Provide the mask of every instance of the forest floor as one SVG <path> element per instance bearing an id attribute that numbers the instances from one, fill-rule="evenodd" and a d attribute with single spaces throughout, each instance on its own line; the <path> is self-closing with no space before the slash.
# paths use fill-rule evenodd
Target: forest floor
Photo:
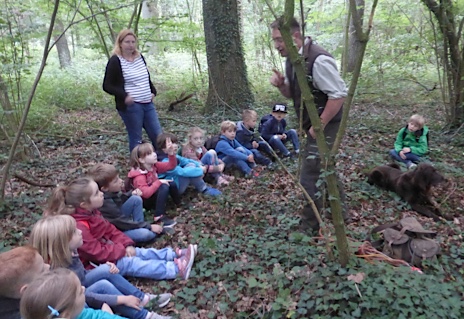
<path id="1" fill-rule="evenodd" d="M 278 167 L 275 171 L 262 170 L 260 178 L 253 180 L 238 178 L 228 186 L 222 188 L 223 196 L 214 199 L 200 196 L 189 190 L 183 201 L 189 206 L 179 211 L 170 208 L 169 214 L 178 216 L 174 235 L 164 235 L 153 244 L 158 248 L 169 245 L 174 247 L 196 242 L 200 247 L 190 278 L 187 282 L 179 280 L 155 282 L 148 280 L 132 280 L 139 286 L 156 291 L 171 291 L 176 297 L 161 313 L 177 314 L 182 318 L 307 318 L 315 306 L 310 296 L 325 293 L 317 290 L 322 287 L 313 280 L 327 276 L 326 285 L 334 273 L 344 275 L 352 270 L 342 271 L 326 254 L 326 243 L 333 247 L 333 228 L 329 222 L 330 239 L 316 241 L 298 232 L 299 213 L 303 205 L 301 193 L 284 170 Z M 449 272 L 444 281 L 453 281 L 453 271 L 459 272 L 464 258 L 463 253 L 462 235 L 464 220 L 464 139 L 462 133 L 447 133 L 442 130 L 443 112 L 439 108 L 417 106 L 417 110 L 409 106 L 387 107 L 377 104 L 361 104 L 352 106 L 349 125 L 340 150 L 337 168 L 343 178 L 349 212 L 353 222 L 346 227 L 353 253 L 373 226 L 398 220 L 406 216 L 414 216 L 428 229 L 437 231 L 443 254 L 457 258 L 448 260 Z M 54 185 L 68 181 L 85 173 L 87 169 L 98 162 L 112 163 L 119 168 L 123 177 L 128 170 L 127 142 L 124 127 L 113 108 L 62 112 L 41 131 L 29 132 L 35 144 L 31 160 L 14 164 L 10 172 L 37 183 Z M 449 183 L 436 187 L 432 193 L 444 213 L 455 215 L 454 221 L 435 222 L 416 213 L 396 195 L 369 185 L 364 175 L 370 168 L 389 162 L 387 152 L 392 146 L 398 130 L 404 126 L 409 116 L 417 111 L 426 116 L 430 127 L 430 159 L 441 173 L 449 179 Z M 34 222 L 38 219 L 53 188 L 33 186 L 12 175 L 7 185 L 6 203 L 0 212 L 0 250 L 25 243 Z M 159 111 L 164 130 L 174 132 L 182 139 L 190 125 L 201 126 L 213 134 L 221 119 L 205 118 L 196 111 L 194 106 L 185 106 L 174 112 Z M 328 310 L 334 317 L 357 317 L 351 308 L 346 315 L 336 307 Z M 363 267 L 363 261 L 357 260 L 347 268 L 357 271 Z M 298 162 L 287 162 L 290 172 L 297 175 Z M 327 286 L 324 297 L 329 304 L 327 293 L 339 289 Z M 323 274 L 323 269 L 331 269 L 331 273 Z M 393 268 L 383 264 L 379 269 Z"/>

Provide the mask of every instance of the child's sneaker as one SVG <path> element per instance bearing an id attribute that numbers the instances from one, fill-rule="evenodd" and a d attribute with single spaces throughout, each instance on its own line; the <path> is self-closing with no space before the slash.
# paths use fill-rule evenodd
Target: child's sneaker
<path id="1" fill-rule="evenodd" d="M 146 306 L 150 301 L 155 301 L 158 307 L 160 308 L 164 307 L 169 303 L 172 296 L 172 294 L 168 293 L 163 293 L 158 295 L 152 294 L 145 294 L 146 297 L 143 299 L 140 305 L 142 307 Z"/>
<path id="2" fill-rule="evenodd" d="M 417 167 L 417 164 L 416 164 L 412 162 L 410 163 L 408 163 L 407 168 L 409 169 L 413 169 Z"/>
<path id="3" fill-rule="evenodd" d="M 229 181 L 226 180 L 223 176 L 219 176 L 217 181 L 217 185 L 219 186 L 224 185 L 226 186 L 229 185 Z"/>
<path id="4" fill-rule="evenodd" d="M 253 170 L 251 170 L 250 173 L 246 174 L 245 173 L 245 178 L 250 179 L 254 179 L 259 177 L 259 173 Z"/>
<path id="5" fill-rule="evenodd" d="M 153 312 L 148 312 L 145 318 L 146 319 L 172 319 L 172 317 L 170 316 L 164 316 L 157 314 Z"/>
<path id="6" fill-rule="evenodd" d="M 208 196 L 218 196 L 222 194 L 222 192 L 214 188 L 208 187 L 201 193 Z"/>
<path id="7" fill-rule="evenodd" d="M 186 254 L 189 249 L 189 247 L 185 248 L 187 249 L 182 249 L 178 247 L 179 248 L 176 248 L 175 252 L 178 257 L 182 257 L 186 255 Z M 197 244 L 189 245 L 189 246 L 193 246 L 194 254 L 196 257 L 197 253 L 198 246 Z"/>
<path id="8" fill-rule="evenodd" d="M 182 279 L 187 280 L 189 277 L 191 269 L 192 268 L 195 256 L 193 245 L 189 245 L 186 252 L 185 251 L 185 255 L 177 259 L 174 259 L 174 263 L 178 266 L 178 274 Z"/>
<path id="9" fill-rule="evenodd" d="M 171 228 L 177 224 L 178 223 L 174 220 L 169 218 L 165 215 L 160 215 L 162 216 L 155 216 L 153 221 L 163 223 L 163 228 Z"/>

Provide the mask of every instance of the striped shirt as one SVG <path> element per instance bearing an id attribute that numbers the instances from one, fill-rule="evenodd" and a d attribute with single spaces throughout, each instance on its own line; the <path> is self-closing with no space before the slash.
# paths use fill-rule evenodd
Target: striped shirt
<path id="1" fill-rule="evenodd" d="M 149 78 L 149 74 L 145 63 L 141 56 L 137 57 L 133 62 L 128 61 L 119 55 L 124 81 L 124 88 L 127 93 L 133 98 L 135 102 L 142 103 L 148 103 L 152 101 L 152 94 L 150 89 Z"/>

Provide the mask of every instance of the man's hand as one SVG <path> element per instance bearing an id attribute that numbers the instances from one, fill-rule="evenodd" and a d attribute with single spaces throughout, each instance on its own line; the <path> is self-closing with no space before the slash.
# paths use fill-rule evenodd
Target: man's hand
<path id="1" fill-rule="evenodd" d="M 281 135 L 281 140 L 283 140 L 287 139 L 287 135 L 285 133 Z"/>
<path id="2" fill-rule="evenodd" d="M 141 190 L 137 188 L 138 189 L 136 189 L 132 191 L 132 195 L 141 196 L 142 196 L 142 192 Z"/>
<path id="3" fill-rule="evenodd" d="M 132 246 L 127 246 L 126 249 L 126 257 L 132 257 L 136 255 L 136 251 L 134 247 Z"/>
<path id="4" fill-rule="evenodd" d="M 248 155 L 247 161 L 250 162 L 255 162 L 253 154 L 249 154 L 251 155 Z"/>
<path id="5" fill-rule="evenodd" d="M 157 224 L 151 224 L 151 231 L 157 234 L 159 234 L 163 231 L 163 227 Z"/>
<path id="6" fill-rule="evenodd" d="M 408 147 L 405 147 L 402 149 L 403 153 L 410 153 L 411 151 L 412 150 Z"/>
<path id="7" fill-rule="evenodd" d="M 259 143 L 255 141 L 252 142 L 252 146 L 255 150 L 256 149 L 259 147 Z"/>
<path id="8" fill-rule="evenodd" d="M 316 134 L 315 134 L 313 126 L 311 126 L 308 132 L 310 136 L 314 139 L 316 139 Z"/>
<path id="9" fill-rule="evenodd" d="M 406 155 L 404 154 L 403 150 L 399 152 L 399 156 L 403 159 L 405 160 L 406 159 Z"/>
<path id="10" fill-rule="evenodd" d="M 107 265 L 110 266 L 109 272 L 112 274 L 116 274 L 119 273 L 119 270 L 115 264 L 111 262 L 106 262 Z"/>
<path id="11" fill-rule="evenodd" d="M 274 86 L 278 88 L 284 85 L 285 83 L 285 78 L 282 73 L 275 69 L 272 69 L 273 73 L 270 79 L 270 83 Z"/>

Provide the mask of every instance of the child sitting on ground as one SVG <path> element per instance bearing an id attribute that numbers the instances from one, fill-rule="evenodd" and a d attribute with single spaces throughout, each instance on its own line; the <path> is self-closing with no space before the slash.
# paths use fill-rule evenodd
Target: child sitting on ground
<path id="1" fill-rule="evenodd" d="M 254 129 L 256 125 L 257 119 L 257 114 L 255 110 L 247 109 L 242 112 L 242 121 L 237 122 L 236 140 L 243 146 L 252 152 L 256 163 L 259 164 L 271 167 L 273 162 L 267 157 L 260 152 L 262 151 L 272 156 L 272 152 L 266 142 L 262 141 L 255 137 Z"/>
<path id="2" fill-rule="evenodd" d="M 285 145 L 288 141 L 292 142 L 295 154 L 299 154 L 299 143 L 298 136 L 296 130 L 292 129 L 286 131 L 286 123 L 285 119 L 287 112 L 287 106 L 284 104 L 274 104 L 271 115 L 273 115 L 266 122 L 262 124 L 262 128 L 261 133 L 262 137 L 267 141 L 274 150 L 278 150 L 283 157 L 292 157 L 291 152 L 287 149 Z"/>
<path id="3" fill-rule="evenodd" d="M 214 188 L 207 186 L 203 179 L 203 176 L 206 171 L 206 167 L 202 166 L 200 162 L 177 155 L 177 166 L 170 170 L 159 174 L 160 178 L 172 180 L 175 182 L 179 190 L 180 194 L 184 193 L 189 185 L 193 185 L 199 193 L 210 196 L 218 196 L 222 194 L 222 192 Z M 175 151 L 178 147 L 177 143 L 178 139 L 174 134 L 168 133 L 161 133 L 157 139 L 157 151 L 160 161 L 164 162 L 168 160 L 167 150 L 168 152 L 167 142 L 171 141 Z"/>
<path id="4" fill-rule="evenodd" d="M 43 259 L 35 248 L 28 246 L 15 248 L 0 254 L 0 318 L 5 319 L 20 319 L 20 301 L 25 288 L 37 277 L 49 270 L 49 265 L 45 264 Z"/>
<path id="5" fill-rule="evenodd" d="M 132 240 L 106 220 L 102 216 L 98 210 L 103 204 L 103 193 L 99 190 L 98 185 L 90 178 L 86 177 L 74 180 L 67 185 L 56 188 L 50 199 L 48 210 L 49 215 L 69 214 L 76 220 L 78 229 L 82 232 L 83 244 L 78 250 L 80 258 L 87 270 L 93 267 L 91 263 L 102 264 L 108 262 L 115 263 L 121 275 L 148 278 L 158 280 L 173 279 L 179 276 L 185 280 L 188 279 L 195 255 L 193 245 L 189 245 L 187 249 L 180 255 L 169 248 L 159 250 L 155 249 L 135 248 Z"/>
<path id="6" fill-rule="evenodd" d="M 159 179 L 158 174 L 172 169 L 176 167 L 177 163 L 173 146 L 171 141 L 167 141 L 168 162 L 162 163 L 157 159 L 157 155 L 152 144 L 148 143 L 141 143 L 134 148 L 131 153 L 130 163 L 131 169 L 128 174 L 129 179 L 133 188 L 141 191 L 141 196 L 143 200 L 143 206 L 147 209 L 155 208 L 155 222 L 162 222 L 164 227 L 173 227 L 176 223 L 176 221 L 166 216 L 166 205 L 169 194 L 177 206 L 181 205 L 181 198 L 177 188 L 176 184 L 169 180 L 165 179 Z"/>
<path id="7" fill-rule="evenodd" d="M 139 195 L 143 193 L 138 189 L 128 192 L 123 193 L 124 183 L 119 177 L 119 173 L 115 166 L 109 164 L 99 163 L 92 167 L 88 173 L 94 180 L 97 184 L 99 188 L 104 194 L 104 199 L 103 206 L 99 209 L 105 219 L 106 219 L 117 228 L 122 231 L 136 243 L 152 242 L 163 230 L 163 227 L 156 224 L 150 224 L 145 221 L 143 209 L 143 200 Z"/>
<path id="8" fill-rule="evenodd" d="M 403 163 L 410 169 L 416 167 L 418 162 L 420 162 L 422 156 L 428 152 L 428 127 L 424 126 L 425 120 L 423 116 L 414 113 L 410 118 L 406 126 L 400 129 L 394 144 L 394 149 L 390 150 L 389 154 L 393 159 Z"/>
<path id="9" fill-rule="evenodd" d="M 214 149 L 207 150 L 204 145 L 205 140 L 204 131 L 198 127 L 193 127 L 188 132 L 188 142 L 182 146 L 182 156 L 186 158 L 201 162 L 205 169 L 205 177 L 211 176 L 217 185 L 229 185 L 229 180 L 233 180 L 232 176 L 223 175 L 223 172 L 225 165 L 222 161 L 218 159 L 217 154 Z"/>
<path id="10" fill-rule="evenodd" d="M 156 300 L 159 307 L 163 307 L 169 303 L 171 295 L 167 294 L 156 295 L 146 294 L 135 287 L 119 274 L 119 270 L 113 263 L 109 262 L 87 271 L 80 260 L 77 251 L 83 244 L 82 234 L 81 230 L 77 229 L 75 220 L 69 215 L 47 216 L 39 221 L 33 227 L 30 238 L 30 243 L 50 265 L 51 269 L 62 268 L 67 268 L 73 271 L 78 277 L 81 283 L 86 289 L 85 293 L 87 305 L 95 309 L 100 309 L 102 303 L 106 303 L 117 313 L 131 319 L 142 319 L 165 318 L 143 308 L 152 300 Z M 97 302 L 92 304 L 89 300 Z"/>
<path id="11" fill-rule="evenodd" d="M 122 317 L 99 310 L 94 310 L 89 308 L 85 308 L 85 298 L 84 294 L 85 288 L 81 286 L 80 281 L 74 273 L 66 269 L 57 269 L 52 271 L 45 273 L 38 277 L 25 288 L 20 304 L 20 311 L 22 319 L 48 319 L 52 318 L 69 319 L 124 319 Z"/>
<path id="12" fill-rule="evenodd" d="M 221 135 L 215 149 L 220 159 L 225 163 L 226 167 L 230 167 L 237 166 L 240 171 L 245 174 L 245 177 L 249 178 L 259 176 L 253 169 L 256 166 L 254 156 L 252 152 L 244 147 L 235 139 L 236 133 L 236 124 L 231 121 L 223 121 L 221 124 Z"/>

